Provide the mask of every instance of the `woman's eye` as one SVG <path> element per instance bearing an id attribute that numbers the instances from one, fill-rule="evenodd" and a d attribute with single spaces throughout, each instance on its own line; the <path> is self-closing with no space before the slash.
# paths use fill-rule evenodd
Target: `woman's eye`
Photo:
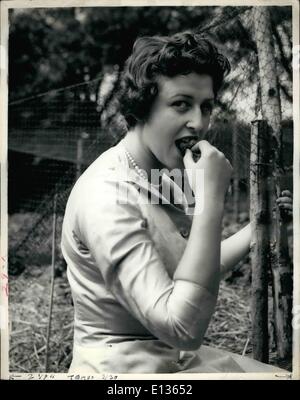
<path id="1" fill-rule="evenodd" d="M 177 110 L 182 112 L 188 110 L 189 106 L 189 105 L 190 104 L 185 101 L 177 101 L 173 103 L 174 108 L 178 109 Z"/>

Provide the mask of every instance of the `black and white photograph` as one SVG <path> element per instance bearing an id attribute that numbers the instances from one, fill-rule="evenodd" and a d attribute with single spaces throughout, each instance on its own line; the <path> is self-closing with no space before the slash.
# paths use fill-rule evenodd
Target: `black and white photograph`
<path id="1" fill-rule="evenodd" d="M 1 198 L 1 379 L 22 380 L 118 379 L 153 375 L 153 379 L 222 379 L 223 374 L 234 379 L 300 379 L 300 277 L 299 238 L 300 233 L 299 190 L 299 1 L 172 1 L 168 2 L 100 1 L 6 1 L 1 2 Z"/>

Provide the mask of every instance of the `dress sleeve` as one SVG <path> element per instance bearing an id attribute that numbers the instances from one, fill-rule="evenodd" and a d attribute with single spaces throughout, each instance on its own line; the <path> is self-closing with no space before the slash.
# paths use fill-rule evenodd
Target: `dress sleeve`
<path id="1" fill-rule="evenodd" d="M 168 274 L 145 225 L 142 213 L 137 201 L 137 189 L 132 185 L 126 182 L 118 184 L 118 193 L 116 197 L 116 185 L 110 182 L 106 182 L 100 193 L 86 196 L 86 200 L 84 208 L 80 214 L 80 228 L 81 234 L 95 259 L 108 288 L 119 302 L 155 336 L 171 346 L 183 350 L 193 350 L 199 348 L 215 307 L 217 297 L 204 288 L 192 282 L 180 280 L 173 281 Z"/>

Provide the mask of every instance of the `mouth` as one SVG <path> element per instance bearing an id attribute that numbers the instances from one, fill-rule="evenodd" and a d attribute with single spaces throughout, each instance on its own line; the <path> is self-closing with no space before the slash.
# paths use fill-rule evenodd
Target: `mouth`
<path id="1" fill-rule="evenodd" d="M 199 140 L 197 137 L 193 136 L 187 136 L 176 140 L 175 143 L 175 144 L 179 151 L 182 156 L 183 158 L 187 149 L 191 149 Z M 196 162 L 200 157 L 200 151 L 193 151 L 193 157 Z"/>

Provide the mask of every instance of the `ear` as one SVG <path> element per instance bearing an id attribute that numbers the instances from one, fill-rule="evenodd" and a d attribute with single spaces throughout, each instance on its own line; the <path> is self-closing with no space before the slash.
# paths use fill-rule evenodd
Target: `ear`
<path id="1" fill-rule="evenodd" d="M 149 94 L 154 97 L 158 94 L 158 86 L 156 82 L 153 82 L 149 88 Z"/>

